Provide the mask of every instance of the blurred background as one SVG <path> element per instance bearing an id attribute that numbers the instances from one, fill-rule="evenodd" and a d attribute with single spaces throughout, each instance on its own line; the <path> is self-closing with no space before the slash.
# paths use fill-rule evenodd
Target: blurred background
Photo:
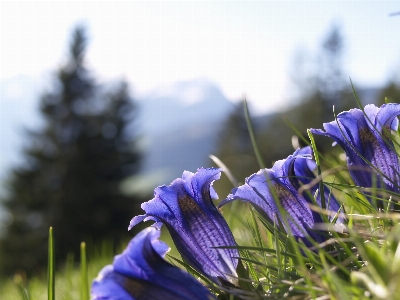
<path id="1" fill-rule="evenodd" d="M 107 239 L 117 243 L 132 236 L 126 229 L 132 216 L 142 213 L 139 204 L 152 198 L 153 189 L 158 185 L 168 184 L 185 170 L 195 172 L 198 167 L 214 166 L 208 155 L 214 154 L 225 163 L 240 182 L 259 168 L 251 147 L 241 100 L 247 98 L 257 140 L 266 166 L 293 153 L 293 146 L 302 144 L 301 138 L 309 127 L 320 128 L 324 122 L 333 120 L 333 105 L 336 113 L 357 106 L 351 88 L 350 77 L 362 103 L 383 104 L 386 96 L 392 102 L 400 102 L 400 5 L 397 1 L 149 1 L 6 2 L 1 1 L 0 157 L 0 273 L 37 272 L 47 263 L 47 234 L 49 226 L 54 226 L 58 259 L 63 260 L 69 252 L 78 253 L 80 240 L 95 244 Z M 221 198 L 226 197 L 232 187 L 223 175 L 216 186 Z M 322 139 L 319 144 L 321 151 L 332 145 Z M 298 129 L 296 134 L 288 125 L 288 121 Z"/>

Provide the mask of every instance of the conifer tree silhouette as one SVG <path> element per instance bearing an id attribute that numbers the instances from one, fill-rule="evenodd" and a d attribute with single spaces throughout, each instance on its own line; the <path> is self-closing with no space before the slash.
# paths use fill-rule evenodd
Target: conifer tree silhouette
<path id="1" fill-rule="evenodd" d="M 27 132 L 29 139 L 28 146 L 24 149 L 25 163 L 14 169 L 10 177 L 8 193 L 3 202 L 5 207 L 12 216 L 12 222 L 1 241 L 0 270 L 7 274 L 20 270 L 28 273 L 39 270 L 47 264 L 47 233 L 51 225 L 54 229 L 57 260 L 66 259 L 67 253 L 74 252 L 78 258 L 80 241 L 96 243 L 104 239 L 119 241 L 128 235 L 127 228 L 132 217 L 141 211 L 140 204 L 144 199 L 124 195 L 120 190 L 121 181 L 138 172 L 140 166 L 141 156 L 136 145 L 137 135 L 136 128 L 132 122 L 135 118 L 136 110 L 130 95 L 128 83 L 117 81 L 99 85 L 85 65 L 85 56 L 87 45 L 86 29 L 82 26 L 77 26 L 73 32 L 67 62 L 57 71 L 53 89 L 43 94 L 40 101 L 40 110 L 45 122 L 40 130 Z"/>

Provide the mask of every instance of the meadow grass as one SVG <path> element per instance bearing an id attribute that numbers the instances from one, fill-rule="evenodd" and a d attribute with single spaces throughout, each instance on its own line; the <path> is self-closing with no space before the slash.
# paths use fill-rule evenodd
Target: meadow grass
<path id="1" fill-rule="evenodd" d="M 92 281 L 103 267 L 112 263 L 114 256 L 122 252 L 125 248 L 129 241 L 127 241 L 116 247 L 118 250 L 113 250 L 115 247 L 112 241 L 107 240 L 98 245 L 93 245 L 86 250 L 87 254 L 86 263 L 77 263 L 71 253 L 66 258 L 63 266 L 57 266 L 59 270 L 55 272 L 55 283 L 53 291 L 56 300 L 74 300 L 78 299 L 85 300 L 85 296 L 88 292 L 86 282 L 89 282 L 89 288 Z M 8 278 L 2 278 L 0 282 L 0 299 L 3 300 L 45 300 L 50 299 L 48 279 L 48 274 L 43 273 L 27 278 L 24 276 L 18 275 Z M 165 241 L 171 248 L 169 255 L 175 257 L 179 257 L 179 253 L 174 246 L 171 238 L 167 230 L 162 229 L 161 240 Z"/>
<path id="2" fill-rule="evenodd" d="M 229 288 L 229 293 L 237 299 L 280 299 L 284 298 L 307 299 L 400 299 L 400 246 L 400 234 L 399 215 L 391 213 L 389 209 L 377 212 L 355 186 L 347 182 L 350 178 L 333 173 L 327 176 L 323 181 L 332 187 L 335 195 L 343 204 L 348 222 L 345 232 L 331 231 L 332 237 L 323 245 L 315 244 L 313 251 L 294 240 L 291 236 L 278 231 L 276 225 L 268 223 L 248 204 L 237 202 L 231 203 L 222 209 L 224 216 L 228 222 L 237 241 L 243 267 L 240 274 L 240 289 Z M 30 278 L 23 278 L 19 275 L 2 281 L 0 292 L 0 299 L 8 300 L 23 299 L 86 299 L 87 287 L 82 282 L 86 280 L 90 283 L 104 266 L 111 263 L 114 255 L 112 242 L 105 242 L 98 247 L 88 251 L 87 264 L 82 265 L 74 263 L 74 258 L 69 254 L 64 265 L 55 275 L 54 289 L 48 286 L 48 274 L 39 274 Z M 186 269 L 199 277 L 197 273 L 182 261 L 177 251 L 173 249 L 167 257 L 170 262 Z M 324 160 L 334 169 L 344 162 L 336 159 L 336 155 Z M 160 239 L 173 246 L 172 241 L 165 229 Z M 218 292 L 220 288 L 203 278 L 204 282 Z M 87 273 L 81 274 L 86 265 Z M 375 198 L 380 199 L 378 190 Z M 118 248 L 124 250 L 125 244 Z M 56 298 L 49 298 L 53 293 Z"/>
<path id="3" fill-rule="evenodd" d="M 203 276 L 181 259 L 168 234 L 164 229 L 161 239 L 173 249 L 166 258 L 173 264 L 186 269 L 218 295 L 220 300 L 250 299 L 400 299 L 400 215 L 393 210 L 393 203 L 400 199 L 400 195 L 384 190 L 373 187 L 368 190 L 355 186 L 348 173 L 342 151 L 334 148 L 331 152 L 321 155 L 315 145 L 312 134 L 309 135 L 317 166 L 317 178 L 312 184 L 318 185 L 322 201 L 322 208 L 311 204 L 311 208 L 323 215 L 324 223 L 318 228 L 327 234 L 326 242 L 319 244 L 310 238 L 308 246 L 281 230 L 283 224 L 274 224 L 264 218 L 249 204 L 236 201 L 225 206 L 221 210 L 232 231 L 238 246 L 230 246 L 239 250 L 240 258 L 237 269 L 238 277 L 238 285 L 234 286 L 227 284 L 219 286 Z M 24 278 L 19 275 L 2 281 L 0 288 L 0 299 L 8 300 L 23 299 L 63 299 L 67 300 L 78 299 L 87 300 L 89 296 L 90 283 L 104 266 L 111 263 L 114 255 L 112 243 L 108 242 L 88 250 L 82 245 L 80 264 L 75 264 L 72 255 L 67 257 L 64 267 L 54 273 L 52 254 L 52 237 L 50 229 L 49 240 L 49 270 L 47 274 L 39 274 L 30 278 Z M 246 104 L 245 111 L 255 153 L 262 169 L 263 166 L 252 131 Z M 333 194 L 341 204 L 339 211 L 330 213 L 326 209 Z M 226 167 L 221 165 L 234 186 L 238 183 Z M 291 218 L 276 201 L 285 223 Z M 399 134 L 393 132 L 396 151 L 399 147 Z M 326 200 L 322 191 L 328 186 L 332 192 Z M 334 225 L 338 218 L 344 219 L 344 225 Z M 126 244 L 121 245 L 119 253 L 125 248 Z M 334 216 L 329 223 L 328 214 Z"/>

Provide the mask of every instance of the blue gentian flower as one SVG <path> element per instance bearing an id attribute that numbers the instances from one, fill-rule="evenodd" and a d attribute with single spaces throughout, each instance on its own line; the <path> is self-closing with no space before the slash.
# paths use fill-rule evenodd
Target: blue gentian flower
<path id="1" fill-rule="evenodd" d="M 399 160 L 394 148 L 390 135 L 390 130 L 397 130 L 398 126 L 398 121 L 397 117 L 400 113 L 400 104 L 384 104 L 379 108 L 374 105 L 367 105 L 364 109 L 365 115 L 361 109 L 352 109 L 348 111 L 340 113 L 337 117 L 337 121 L 323 124 L 325 131 L 318 129 L 311 129 L 311 133 L 328 136 L 333 139 L 346 153 L 349 171 L 356 185 L 363 187 L 369 188 L 373 186 L 374 176 L 376 181 L 375 186 L 394 192 L 399 192 Z"/>
<path id="2" fill-rule="evenodd" d="M 109 265 L 103 268 L 96 279 L 92 282 L 91 297 L 92 300 L 132 300 L 143 299 L 164 300 L 168 299 L 175 300 L 190 300 L 195 299 L 200 300 L 215 299 L 207 289 L 191 275 L 165 261 L 163 257 L 170 248 L 158 239 L 161 232 L 155 228 L 150 227 L 142 231 L 133 238 L 126 249 L 123 253 L 115 257 L 113 265 Z"/>
<path id="3" fill-rule="evenodd" d="M 315 177 L 311 171 L 310 166 L 307 161 L 311 158 L 309 153 L 311 149 L 305 149 L 303 150 L 298 150 L 287 158 L 276 162 L 271 169 L 263 169 L 247 178 L 244 185 L 234 189 L 228 197 L 219 204 L 221 206 L 238 199 L 248 202 L 264 217 L 272 223 L 283 224 L 285 230 L 298 239 L 303 240 L 306 245 L 311 245 L 309 237 L 320 243 L 326 240 L 327 236 L 313 229 L 315 224 L 324 222 L 320 214 L 310 209 L 309 203 L 312 203 L 311 196 L 307 193 L 298 194 L 298 190 L 301 184 L 306 184 L 311 182 Z M 279 201 L 280 205 L 288 214 L 287 222 L 286 224 L 276 202 Z M 329 209 L 339 209 L 337 201 L 332 197 L 330 204 Z M 317 198 L 317 203 L 322 201 Z"/>
<path id="4" fill-rule="evenodd" d="M 237 275 L 236 270 L 239 255 L 237 249 L 217 248 L 227 246 L 236 246 L 233 236 L 226 222 L 214 204 L 212 198 L 217 199 L 217 195 L 211 184 L 220 177 L 221 169 L 211 168 L 199 168 L 195 174 L 185 171 L 181 178 L 175 180 L 168 186 L 162 186 L 155 189 L 155 197 L 151 200 L 142 204 L 142 208 L 147 214 L 134 217 L 130 224 L 129 229 L 142 221 L 152 220 L 156 222 L 154 226 L 159 227 L 164 224 L 168 229 L 177 249 L 185 260 L 194 268 L 201 273 L 215 281 L 220 277 L 232 283 L 236 282 Z"/>
<path id="5" fill-rule="evenodd" d="M 298 189 L 303 185 L 308 185 L 316 178 L 313 172 L 316 168 L 316 164 L 314 160 L 306 158 L 312 156 L 312 151 L 311 147 L 307 146 L 302 148 L 298 150 L 297 155 L 299 156 L 295 159 L 294 166 L 294 175 L 290 180 L 295 188 Z M 329 216 L 329 221 L 332 221 L 334 216 L 332 213 L 338 212 L 340 208 L 340 204 L 339 203 L 328 187 L 324 185 L 324 196 L 325 206 L 331 213 Z M 319 188 L 319 184 L 315 184 L 310 187 L 308 193 L 303 191 L 303 195 L 308 203 L 314 203 L 310 196 L 315 194 Z M 322 207 L 322 198 L 318 193 L 316 199 L 316 204 L 320 207 Z M 343 223 L 343 218 L 339 216 L 338 217 L 335 224 Z"/>

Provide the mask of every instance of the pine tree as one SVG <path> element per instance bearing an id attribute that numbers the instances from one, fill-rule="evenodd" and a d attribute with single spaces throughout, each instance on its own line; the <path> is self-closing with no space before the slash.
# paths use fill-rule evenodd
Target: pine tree
<path id="1" fill-rule="evenodd" d="M 216 147 L 216 151 L 215 155 L 227 166 L 236 179 L 243 182 L 245 177 L 249 176 L 251 174 L 249 170 L 254 172 L 258 170 L 257 160 L 255 159 L 244 112 L 243 103 L 239 102 L 233 109 L 227 117 L 221 128 Z M 222 195 L 230 193 L 232 186 L 228 181 L 226 177 L 222 176 L 218 184 L 220 188 L 218 192 Z"/>
<path id="2" fill-rule="evenodd" d="M 336 114 L 342 111 L 348 110 L 356 105 L 349 80 L 345 76 L 346 72 L 343 64 L 345 51 L 345 39 L 339 26 L 335 24 L 329 28 L 320 45 L 319 50 L 316 54 L 307 56 L 301 63 L 307 67 L 304 74 L 301 69 L 297 69 L 298 65 L 293 65 L 292 75 L 292 79 L 298 91 L 296 101 L 297 105 L 291 107 L 285 112 L 281 116 L 291 122 L 300 133 L 308 140 L 306 128 L 320 128 L 323 123 L 334 120 L 333 107 Z M 320 150 L 331 149 L 331 141 L 323 137 L 315 137 Z M 264 139 L 267 139 L 268 132 L 265 132 Z M 290 135 L 287 139 L 294 133 L 289 129 Z M 280 122 L 284 126 L 285 122 Z M 300 145 L 304 144 L 300 141 Z"/>
<path id="3" fill-rule="evenodd" d="M 386 85 L 380 93 L 379 93 L 377 101 L 379 106 L 387 102 L 392 103 L 400 103 L 400 83 L 393 81 L 388 82 Z"/>
<path id="4" fill-rule="evenodd" d="M 43 94 L 39 107 L 46 123 L 41 130 L 28 132 L 31 141 L 24 152 L 26 162 L 21 166 L 14 169 L 9 185 L 8 196 L 3 202 L 14 219 L 1 242 L 1 256 L 0 269 L 7 274 L 21 269 L 28 273 L 42 269 L 47 263 L 47 235 L 50 225 L 54 228 L 57 260 L 63 260 L 70 251 L 78 254 L 80 242 L 85 241 L 94 243 L 107 239 L 117 242 L 127 237 L 127 227 L 143 199 L 128 197 L 121 192 L 120 185 L 123 180 L 139 171 L 141 156 L 136 145 L 136 139 L 132 122 L 135 116 L 135 106 L 129 94 L 129 86 L 124 82 L 115 82 L 105 85 L 98 85 L 92 74 L 85 66 L 85 54 L 87 46 L 87 40 L 84 27 L 79 26 L 74 30 L 67 63 L 57 71 L 54 90 Z"/>
<path id="5" fill-rule="evenodd" d="M 399 66 L 398 64 L 394 71 L 392 71 L 390 77 L 388 81 L 379 94 L 377 98 L 377 105 L 381 105 L 387 102 L 392 103 L 400 103 L 400 73 Z"/>
<path id="6" fill-rule="evenodd" d="M 346 76 L 346 72 L 344 66 L 345 40 L 340 26 L 335 24 L 329 28 L 320 45 L 319 50 L 315 55 L 302 55 L 303 60 L 300 65 L 296 61 L 292 66 L 291 75 L 295 88 L 298 92 L 296 102 L 302 104 L 299 108 L 302 106 L 307 107 L 307 113 L 315 114 L 313 118 L 305 118 L 299 122 L 300 127 L 304 121 L 313 121 L 308 126 L 319 126 L 324 122 L 332 121 L 333 115 L 332 109 L 334 105 L 336 113 L 349 109 L 356 104 L 351 89 L 350 83 Z M 301 64 L 309 68 L 301 68 Z M 301 119 L 300 113 L 297 119 Z M 309 108 L 314 108 L 310 112 Z"/>
<path id="7" fill-rule="evenodd" d="M 336 113 L 350 108 L 355 102 L 350 88 L 350 84 L 346 82 L 343 64 L 344 46 L 344 38 L 339 26 L 332 26 L 322 41 L 318 53 L 309 56 L 303 51 L 298 55 L 291 71 L 294 93 L 296 97 L 289 108 L 282 112 L 271 114 L 253 119 L 253 123 L 257 144 L 265 166 L 270 168 L 275 161 L 285 158 L 294 152 L 292 138 L 296 134 L 284 120 L 288 120 L 307 140 L 307 128 L 320 128 L 323 122 L 328 122 L 334 119 L 332 108 L 334 104 Z M 220 135 L 217 151 L 219 157 L 232 171 L 239 181 L 259 170 L 249 138 L 242 107 L 238 107 L 228 117 Z M 332 144 L 330 140 L 323 137 L 316 137 L 317 143 L 320 150 L 330 149 Z M 304 146 L 302 139 L 298 137 L 298 146 Z"/>

